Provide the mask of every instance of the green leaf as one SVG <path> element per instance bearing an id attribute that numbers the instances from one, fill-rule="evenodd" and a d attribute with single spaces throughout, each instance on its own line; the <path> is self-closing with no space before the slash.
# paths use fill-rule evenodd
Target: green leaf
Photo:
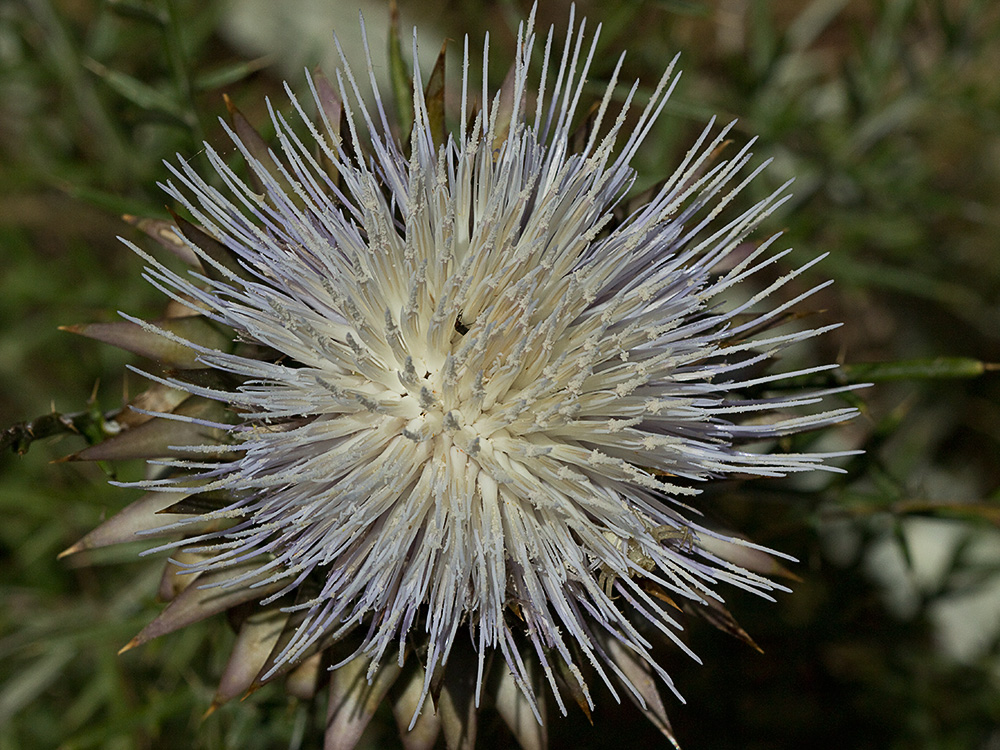
<path id="1" fill-rule="evenodd" d="M 399 33 L 399 15 L 397 3 L 393 0 L 390 5 L 391 22 L 388 49 L 390 68 L 390 74 L 393 97 L 395 104 L 403 137 L 409 134 L 413 121 L 413 90 L 412 81 L 408 67 L 403 57 L 401 41 Z"/>
<path id="2" fill-rule="evenodd" d="M 164 28 L 168 22 L 167 16 L 162 10 L 148 3 L 137 0 L 107 0 L 106 5 L 111 12 L 121 17 L 144 22 Z"/>
<path id="3" fill-rule="evenodd" d="M 840 372 L 848 383 L 881 382 L 902 380 L 957 379 L 978 377 L 988 371 L 999 370 L 1000 366 L 965 357 L 940 357 L 928 359 L 919 359 L 891 362 L 869 363 L 857 363 L 842 366 Z"/>
<path id="4" fill-rule="evenodd" d="M 749 16 L 749 40 L 748 61 L 751 69 L 758 80 L 765 80 L 778 55 L 780 42 L 769 4 L 759 0 L 752 4 Z"/>
<path id="5" fill-rule="evenodd" d="M 916 514 L 958 519 L 984 521 L 1000 527 L 1000 503 L 988 501 L 978 502 L 951 502 L 945 501 L 917 499 L 898 502 L 892 506 L 893 512 L 901 514 Z"/>
<path id="6" fill-rule="evenodd" d="M 796 17 L 785 34 L 792 49 L 800 50 L 808 48 L 831 24 L 847 5 L 848 0 L 813 0 Z"/>
<path id="7" fill-rule="evenodd" d="M 84 65 L 102 79 L 109 86 L 122 96 L 137 106 L 144 110 L 166 116 L 170 120 L 187 127 L 194 125 L 191 115 L 176 101 L 165 93 L 129 75 L 109 68 L 94 60 L 85 60 Z"/>
<path id="8" fill-rule="evenodd" d="M 74 649 L 67 644 L 48 645 L 44 653 L 29 666 L 19 671 L 17 675 L 8 680 L 0 694 L 0 723 L 6 722 L 15 713 L 45 692 L 54 682 L 60 678 L 65 667 L 75 654 Z"/>
<path id="9" fill-rule="evenodd" d="M 71 198 L 91 205 L 115 215 L 128 215 L 149 213 L 149 205 L 135 198 L 124 197 L 113 192 L 76 183 L 58 181 L 55 186 Z"/>
<path id="10" fill-rule="evenodd" d="M 211 90 L 227 86 L 245 79 L 254 73 L 271 65 L 274 60 L 273 56 L 263 56 L 252 60 L 242 61 L 226 65 L 198 74 L 194 80 L 194 88 L 198 91 Z"/>
<path id="11" fill-rule="evenodd" d="M 657 0 L 656 5 L 663 10 L 667 12 L 681 15 L 704 16 L 709 15 L 711 9 L 707 3 L 700 0 Z"/>
<path id="12" fill-rule="evenodd" d="M 446 136 L 446 130 L 444 106 L 445 80 L 445 60 L 447 43 L 443 43 L 436 64 L 426 85 L 424 94 L 431 134 L 435 144 L 439 146 L 444 143 Z"/>

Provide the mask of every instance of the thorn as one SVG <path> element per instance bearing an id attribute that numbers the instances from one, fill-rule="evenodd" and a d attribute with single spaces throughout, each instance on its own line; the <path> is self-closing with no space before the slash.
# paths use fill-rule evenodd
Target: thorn
<path id="1" fill-rule="evenodd" d="M 211 704 L 201 717 L 201 721 L 203 722 L 211 716 L 218 708 L 220 704 L 214 699 Z"/>
<path id="2" fill-rule="evenodd" d="M 58 553 L 56 559 L 60 560 L 70 555 L 81 551 L 85 549 L 82 542 L 78 542 L 71 546 Z"/>
<path id="3" fill-rule="evenodd" d="M 681 607 L 677 604 L 675 600 L 658 588 L 649 592 L 652 596 L 665 602 L 679 611 L 683 611 Z"/>
<path id="4" fill-rule="evenodd" d="M 709 163 L 715 160 L 734 142 L 733 139 L 727 139 L 725 140 L 715 148 L 709 156 Z"/>
<path id="5" fill-rule="evenodd" d="M 140 645 L 140 641 L 138 635 L 131 640 L 116 653 L 121 656 L 125 652 L 129 651 L 139 645 Z"/>

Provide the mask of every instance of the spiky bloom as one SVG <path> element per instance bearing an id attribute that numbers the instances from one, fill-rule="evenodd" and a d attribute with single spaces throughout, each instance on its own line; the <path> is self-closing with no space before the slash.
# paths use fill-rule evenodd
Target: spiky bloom
<path id="1" fill-rule="evenodd" d="M 785 253 L 746 239 L 785 198 L 784 188 L 740 212 L 727 207 L 762 167 L 747 171 L 750 144 L 725 161 L 716 156 L 731 128 L 708 125 L 677 169 L 636 204 L 627 199 L 637 175 L 629 165 L 678 81 L 671 64 L 645 106 L 634 106 L 635 84 L 620 109 L 612 105 L 621 61 L 580 136 L 578 111 L 596 43 L 571 19 L 565 44 L 547 34 L 537 84 L 528 70 L 536 39 L 530 20 L 520 30 L 516 64 L 503 88 L 473 104 L 466 40 L 458 131 L 442 137 L 442 117 L 414 71 L 412 128 L 403 144 L 393 134 L 368 58 L 366 75 L 359 81 L 345 61 L 334 86 L 311 79 L 317 125 L 292 96 L 304 129 L 271 110 L 281 152 L 265 152 L 241 119 L 229 135 L 249 165 L 253 183 L 244 182 L 210 146 L 211 182 L 182 160 L 165 189 L 202 228 L 180 221 L 178 238 L 200 270 L 179 274 L 146 255 L 148 280 L 197 316 L 152 324 L 132 318 L 132 332 L 150 347 L 187 352 L 183 370 L 146 374 L 182 406 L 153 407 L 154 424 L 173 419 L 186 433 L 161 452 L 162 476 L 144 481 L 146 509 L 188 514 L 165 531 L 185 532 L 177 562 L 218 610 L 249 599 L 282 623 L 249 674 L 259 682 L 337 647 L 335 670 L 367 670 L 366 701 L 393 681 L 413 651 L 420 665 L 406 720 L 441 680 L 458 648 L 469 650 L 478 705 L 491 653 L 502 656 L 500 689 L 542 718 L 542 681 L 563 712 L 565 692 L 590 705 L 586 668 L 616 694 L 624 686 L 658 721 L 645 674 L 651 669 L 671 688 L 670 676 L 654 660 L 647 622 L 686 651 L 667 603 L 714 606 L 722 583 L 764 594 L 776 584 L 721 557 L 727 537 L 697 523 L 698 483 L 728 475 L 777 477 L 822 466 L 823 454 L 770 454 L 741 447 L 841 421 L 853 411 L 808 409 L 826 394 L 768 390 L 781 379 L 828 368 L 765 375 L 764 365 L 784 348 L 829 330 L 773 329 L 808 292 L 775 303 L 779 290 L 813 263 L 775 281 L 760 281 Z M 177 626 L 168 615 L 135 642 Z M 367 77 L 375 107 L 363 104 Z"/>

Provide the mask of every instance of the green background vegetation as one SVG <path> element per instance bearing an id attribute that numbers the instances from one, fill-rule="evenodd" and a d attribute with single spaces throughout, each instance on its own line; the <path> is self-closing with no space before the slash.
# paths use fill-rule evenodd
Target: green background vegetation
<path id="1" fill-rule="evenodd" d="M 802 357 L 851 363 L 845 377 L 878 382 L 857 397 L 864 416 L 820 439 L 826 447 L 863 447 L 868 453 L 845 464 L 850 474 L 795 482 L 733 482 L 714 484 L 704 499 L 707 514 L 797 558 L 795 592 L 773 604 L 734 594 L 729 607 L 765 653 L 694 621 L 688 635 L 704 667 L 671 653 L 664 658 L 689 704 L 666 701 L 684 748 L 998 748 L 1000 739 L 1000 635 L 984 628 L 977 646 L 958 654 L 942 645 L 941 613 L 957 603 L 1000 595 L 1000 377 L 986 364 L 1000 361 L 1000 6 L 973 0 L 717 0 L 578 4 L 605 28 L 590 85 L 598 93 L 622 50 L 629 50 L 622 79 L 651 85 L 677 50 L 686 74 L 638 163 L 647 182 L 669 172 L 710 116 L 738 120 L 736 145 L 758 134 L 757 153 L 775 160 L 743 200 L 764 194 L 794 174 L 794 200 L 771 224 L 795 250 L 786 267 L 829 251 L 807 282 L 832 277 L 837 283 L 807 305 L 815 320 L 846 322 Z M 137 376 L 123 377 L 126 354 L 55 329 L 60 324 L 115 319 L 115 310 L 154 316 L 163 301 L 140 277 L 142 263 L 114 238 L 136 235 L 119 214 L 164 216 L 162 159 L 180 153 L 197 161 L 203 138 L 221 146 L 222 92 L 228 92 L 253 122 L 266 123 L 265 95 L 285 101 L 272 60 L 250 59 L 218 32 L 227 12 L 219 0 L 13 0 L 0 8 L 0 427 L 47 412 L 83 410 L 93 394 L 103 409 L 143 387 Z M 55 555 L 137 494 L 107 486 L 101 467 L 51 461 L 84 445 L 72 436 L 37 444 L 24 456 L 0 455 L 0 748 L 315 748 L 325 708 L 289 698 L 275 685 L 201 722 L 234 636 L 222 620 L 207 621 L 120 657 L 114 653 L 159 610 L 154 598 L 161 561 L 137 556 L 142 544 L 56 562 Z M 433 50 L 442 37 L 479 41 L 489 28 L 496 85 L 512 57 L 515 22 L 528 11 L 524 4 L 431 0 L 401 5 L 405 22 L 433 20 L 421 38 Z M 552 722 L 553 747 L 616 747 L 658 741 L 637 713 L 599 690 L 593 729 L 578 710 Z M 510 739 L 496 718 L 480 726 L 482 746 L 504 747 Z M 540 12 L 543 27 L 565 25 L 567 4 L 552 1 Z M 385 713 L 371 729 L 372 747 L 392 738 L 392 719 Z M 895 565 L 898 582 L 887 587 L 884 573 Z M 118 476 L 136 476 L 139 467 L 119 466 Z"/>

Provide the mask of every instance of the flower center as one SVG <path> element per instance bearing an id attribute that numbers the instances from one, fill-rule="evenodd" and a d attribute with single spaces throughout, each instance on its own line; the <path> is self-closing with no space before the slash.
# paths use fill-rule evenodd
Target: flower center
<path id="1" fill-rule="evenodd" d="M 435 378 L 428 372 L 416 388 L 410 388 L 400 401 L 414 411 L 419 411 L 418 415 L 409 419 L 401 432 L 403 436 L 415 442 L 443 440 L 447 447 L 453 444 L 474 457 L 479 451 L 481 438 L 489 437 L 480 430 L 487 426 L 479 419 L 469 420 L 469 416 L 482 417 L 481 410 L 472 403 L 455 403 L 456 397 L 448 398 L 449 404 L 442 403 L 440 375 Z"/>

